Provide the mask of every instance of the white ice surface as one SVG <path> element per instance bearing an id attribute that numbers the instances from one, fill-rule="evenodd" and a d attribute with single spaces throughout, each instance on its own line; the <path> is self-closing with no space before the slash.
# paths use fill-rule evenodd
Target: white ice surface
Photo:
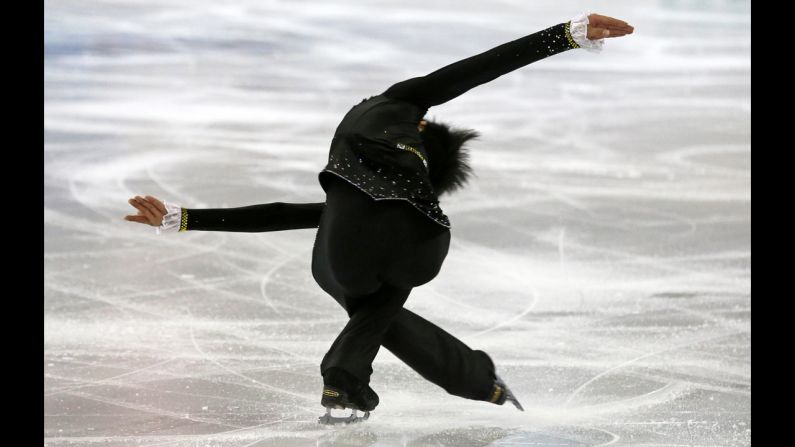
<path id="1" fill-rule="evenodd" d="M 750 446 L 750 1 L 394 1 L 276 1 L 139 0 L 45 1 L 45 262 L 44 443 L 48 446 L 220 446 L 224 447 L 345 445 Z M 472 163 L 477 174 L 467 189 L 441 201 L 452 223 L 452 245 L 444 267 L 435 281 L 414 290 L 406 306 L 490 355 L 528 411 L 455 398 L 423 380 L 384 349 L 375 361 L 372 383 L 382 402 L 365 426 L 330 429 L 318 426 L 320 390 L 319 360 L 345 322 L 345 314 L 314 282 L 309 269 L 314 230 L 256 234 L 186 233 L 156 236 L 151 228 L 123 221 L 129 196 L 147 193 L 191 207 L 324 201 L 316 174 L 325 164 L 330 137 L 340 118 L 353 105 L 395 83 L 567 19 L 587 9 L 625 19 L 637 28 L 634 36 L 608 40 L 601 55 L 574 50 L 521 69 L 429 112 L 429 116 L 483 132 L 473 147 Z"/>

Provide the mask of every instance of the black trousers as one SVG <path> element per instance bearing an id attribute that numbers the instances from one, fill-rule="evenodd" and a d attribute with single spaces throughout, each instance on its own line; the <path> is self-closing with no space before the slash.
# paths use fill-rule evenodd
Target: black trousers
<path id="1" fill-rule="evenodd" d="M 349 320 L 322 360 L 321 374 L 332 367 L 342 368 L 364 383 L 369 383 L 374 358 L 382 345 L 423 377 L 454 395 L 477 400 L 489 400 L 494 380 L 494 363 L 483 351 L 473 350 L 444 330 L 403 307 L 412 289 L 428 282 L 437 275 L 449 249 L 450 230 L 436 224 L 418 211 L 408 202 L 400 200 L 376 201 L 344 180 L 334 178 L 327 191 L 326 207 L 321 218 L 313 250 L 312 273 L 319 286 L 333 297 L 348 313 Z"/>

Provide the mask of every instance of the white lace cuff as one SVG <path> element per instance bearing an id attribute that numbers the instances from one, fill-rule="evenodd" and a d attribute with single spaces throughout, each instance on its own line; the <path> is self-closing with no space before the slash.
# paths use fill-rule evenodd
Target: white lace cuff
<path id="1" fill-rule="evenodd" d="M 156 233 L 160 234 L 163 232 L 171 232 L 184 231 L 182 223 L 183 210 L 180 206 L 164 201 L 167 213 L 163 218 L 161 225 L 156 228 Z"/>
<path id="2" fill-rule="evenodd" d="M 570 20 L 570 33 L 572 38 L 580 47 L 585 49 L 590 52 L 598 53 L 601 52 L 604 42 L 604 38 L 593 40 L 587 39 L 587 30 L 589 21 L 587 12 L 586 14 L 582 14 Z"/>

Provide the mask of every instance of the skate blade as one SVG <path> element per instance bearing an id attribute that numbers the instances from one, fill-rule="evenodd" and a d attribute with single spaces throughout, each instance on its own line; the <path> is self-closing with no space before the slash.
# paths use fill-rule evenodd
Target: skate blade
<path id="1" fill-rule="evenodd" d="M 519 402 L 517 398 L 515 397 L 511 391 L 506 388 L 506 400 L 514 404 L 517 409 L 524 412 L 524 410 L 522 406 Z"/>
<path id="2" fill-rule="evenodd" d="M 320 416 L 318 422 L 325 425 L 344 425 L 361 422 L 366 420 L 369 418 L 370 412 L 368 411 L 364 412 L 364 415 L 360 417 L 357 410 L 352 411 L 351 415 L 344 417 L 336 417 L 331 415 L 331 408 L 327 408 L 326 413 L 322 416 Z"/>

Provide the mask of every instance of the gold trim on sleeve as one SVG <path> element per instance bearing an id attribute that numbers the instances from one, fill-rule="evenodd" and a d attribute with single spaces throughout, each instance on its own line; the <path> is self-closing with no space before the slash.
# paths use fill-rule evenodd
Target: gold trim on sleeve
<path id="1" fill-rule="evenodd" d="M 188 212 L 186 208 L 182 208 L 181 213 L 181 219 L 180 223 L 179 232 L 189 231 L 188 230 Z"/>
<path id="2" fill-rule="evenodd" d="M 565 36 L 567 40 L 572 48 L 580 48 L 580 47 L 574 40 L 571 34 L 570 28 L 571 26 L 571 22 L 569 21 L 570 22 L 566 22 L 564 26 L 564 30 Z"/>

